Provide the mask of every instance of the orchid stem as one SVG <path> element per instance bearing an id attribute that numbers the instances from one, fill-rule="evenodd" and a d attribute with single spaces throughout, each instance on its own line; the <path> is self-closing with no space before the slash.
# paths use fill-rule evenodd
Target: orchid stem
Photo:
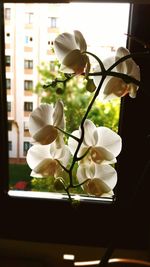
<path id="1" fill-rule="evenodd" d="M 79 142 L 80 139 L 77 137 L 71 134 L 56 126 L 55 127 L 56 129 L 68 136 L 72 138 L 78 142 Z"/>

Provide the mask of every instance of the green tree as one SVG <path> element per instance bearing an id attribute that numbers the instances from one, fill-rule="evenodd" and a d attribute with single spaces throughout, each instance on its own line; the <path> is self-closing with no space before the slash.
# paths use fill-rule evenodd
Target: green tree
<path id="1" fill-rule="evenodd" d="M 56 101 L 60 99 L 64 102 L 64 106 L 66 121 L 66 131 L 70 133 L 79 127 L 82 118 L 94 94 L 86 90 L 87 84 L 87 80 L 81 76 L 77 76 L 71 79 L 66 82 L 60 82 L 54 83 L 55 79 L 62 81 L 66 79 L 66 77 L 63 73 L 59 71 L 59 64 L 57 60 L 52 63 L 48 64 L 43 63 L 38 69 L 40 76 L 40 82 L 36 85 L 35 92 L 39 95 L 41 103 L 56 103 Z M 113 101 L 105 103 L 106 104 L 102 103 L 97 99 L 88 117 L 90 119 L 98 126 L 105 126 L 110 128 L 116 132 L 118 128 L 119 110 L 119 106 L 120 100 L 116 99 Z"/>

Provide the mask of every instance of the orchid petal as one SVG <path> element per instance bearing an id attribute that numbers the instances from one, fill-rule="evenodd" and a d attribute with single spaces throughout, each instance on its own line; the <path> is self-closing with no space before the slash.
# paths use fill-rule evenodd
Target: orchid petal
<path id="1" fill-rule="evenodd" d="M 128 84 L 125 83 L 122 79 L 114 77 L 113 77 L 108 80 L 107 85 L 106 85 L 104 90 L 103 93 L 105 97 L 105 100 L 108 96 L 110 98 L 108 99 L 114 98 L 114 96 L 120 97 L 126 95 L 128 92 Z"/>
<path id="2" fill-rule="evenodd" d="M 67 54 L 65 58 L 64 58 L 62 62 L 63 66 L 68 67 L 66 68 L 70 69 L 70 72 L 75 72 L 77 74 L 81 74 L 83 72 L 86 65 L 87 60 L 87 56 L 86 55 L 82 55 L 80 50 L 76 49 L 77 50 L 73 50 Z"/>
<path id="3" fill-rule="evenodd" d="M 34 169 L 33 171 L 39 175 L 40 173 L 43 177 L 54 176 L 55 176 L 56 172 L 59 172 L 57 171 L 61 169 L 61 168 L 59 164 L 56 160 L 50 159 L 43 159 Z"/>
<path id="4" fill-rule="evenodd" d="M 132 68 L 132 62 L 133 62 L 132 58 L 130 58 L 122 62 L 116 66 L 117 71 L 121 73 L 128 74 L 131 72 Z M 119 47 L 116 52 L 116 61 L 121 58 L 130 54 L 129 50 L 123 47 Z"/>
<path id="5" fill-rule="evenodd" d="M 104 81 L 102 85 L 100 90 L 99 99 L 103 101 L 108 101 L 114 98 L 119 97 L 124 97 L 128 92 L 130 97 L 136 97 L 136 91 L 138 90 L 138 86 L 132 83 L 130 84 L 125 83 L 124 80 L 120 79 L 121 78 L 107 76 Z M 140 71 L 139 67 L 134 61 L 132 58 L 130 58 L 120 63 L 115 67 L 111 71 L 122 73 L 134 78 L 140 81 Z M 106 70 L 121 58 L 130 54 L 128 50 L 128 49 L 121 47 L 117 50 L 115 58 L 113 57 L 106 59 L 103 63 Z M 101 80 L 101 76 L 95 76 L 94 78 L 94 82 L 96 86 L 98 86 Z M 98 65 L 95 70 L 96 72 L 101 70 L 99 66 Z"/>
<path id="6" fill-rule="evenodd" d="M 78 143 L 74 138 L 70 137 L 69 136 L 68 143 L 68 144 L 71 154 L 75 154 L 74 153 L 77 147 Z M 80 138 L 80 131 L 78 130 L 74 130 L 76 131 L 73 131 L 71 135 L 76 136 L 74 137 Z"/>
<path id="7" fill-rule="evenodd" d="M 64 119 L 64 111 L 63 113 L 64 109 L 63 102 L 61 101 L 57 101 L 57 103 L 56 103 L 53 115 L 53 125 L 54 125 L 62 129 L 64 129 L 64 122 L 65 124 Z"/>
<path id="8" fill-rule="evenodd" d="M 79 47 L 80 51 L 83 52 L 87 50 L 87 45 L 85 40 L 81 32 L 76 30 L 75 29 L 74 34 L 76 42 Z"/>
<path id="9" fill-rule="evenodd" d="M 100 179 L 111 189 L 113 189 L 115 186 L 117 182 L 117 173 L 116 171 L 112 166 L 108 165 L 95 165 L 95 178 L 99 178 Z"/>
<path id="10" fill-rule="evenodd" d="M 87 47 L 86 42 L 82 34 L 78 31 L 74 31 L 74 34 L 66 33 L 61 34 L 55 39 L 54 43 L 54 47 L 56 54 L 58 58 L 61 62 L 61 71 L 68 73 L 82 74 L 85 68 L 86 73 L 88 73 L 90 68 L 89 58 L 88 57 L 84 52 L 86 51 Z"/>
<path id="11" fill-rule="evenodd" d="M 102 147 L 93 147 L 92 149 L 91 147 L 90 154 L 93 161 L 94 162 L 97 164 L 103 163 L 102 162 L 106 164 L 106 163 L 115 162 L 115 158 L 113 154 L 104 148 Z"/>
<path id="12" fill-rule="evenodd" d="M 49 159 L 51 157 L 50 152 L 50 145 L 44 145 L 46 146 L 39 145 L 35 145 L 30 147 L 27 153 L 27 155 L 26 159 L 28 164 L 31 169 L 33 169 L 45 158 Z"/>
<path id="13" fill-rule="evenodd" d="M 97 178 L 93 178 L 95 179 L 90 180 L 84 185 L 85 191 L 87 191 L 88 194 L 97 196 L 98 197 L 99 197 L 106 193 L 110 191 L 110 188 L 101 180 Z"/>
<path id="14" fill-rule="evenodd" d="M 82 183 L 87 180 L 87 181 L 83 186 L 83 187 L 87 193 L 94 195 L 99 196 L 103 195 L 104 193 L 108 193 L 115 187 L 117 180 L 117 174 L 114 168 L 108 165 L 104 165 L 90 164 L 92 165 L 86 164 L 82 164 L 78 167 L 77 172 L 77 177 L 79 181 L 79 183 Z"/>
<path id="15" fill-rule="evenodd" d="M 46 125 L 48 125 L 52 124 L 52 118 L 53 110 L 53 106 L 48 104 L 42 104 L 37 108 L 30 114 L 29 121 L 29 130 L 31 135 L 33 135 L 40 129 Z"/>
<path id="16" fill-rule="evenodd" d="M 60 147 L 58 150 L 56 143 L 57 142 L 55 142 L 51 144 L 50 151 L 51 154 L 53 159 L 58 159 L 58 161 L 60 161 L 63 166 L 66 167 L 68 163 L 71 156 L 71 154 L 68 146 L 67 145 L 63 145 L 61 149 Z"/>
<path id="17" fill-rule="evenodd" d="M 55 40 L 54 43 L 54 49 L 57 56 L 60 61 L 64 61 L 63 60 L 70 51 L 73 50 L 77 49 L 76 41 L 75 40 L 74 35 L 73 35 L 69 33 L 63 33 L 59 35 L 58 35 Z"/>
<path id="18" fill-rule="evenodd" d="M 41 129 L 34 134 L 33 136 L 33 140 L 36 140 L 34 141 L 43 145 L 46 145 L 52 143 L 56 138 L 58 134 L 58 132 L 56 128 L 50 125 L 47 125 Z"/>
<path id="19" fill-rule="evenodd" d="M 120 136 L 116 133 L 110 129 L 106 127 L 98 127 L 97 129 L 98 137 L 98 141 L 96 145 L 97 146 L 104 147 L 106 149 L 116 157 L 120 153 L 122 146 L 122 141 Z"/>
<path id="20" fill-rule="evenodd" d="M 84 138 L 84 145 L 89 146 L 91 146 L 95 145 L 95 139 L 94 132 L 96 131 L 96 127 L 92 121 L 87 119 L 86 119 L 84 123 L 84 131 L 85 129 Z"/>

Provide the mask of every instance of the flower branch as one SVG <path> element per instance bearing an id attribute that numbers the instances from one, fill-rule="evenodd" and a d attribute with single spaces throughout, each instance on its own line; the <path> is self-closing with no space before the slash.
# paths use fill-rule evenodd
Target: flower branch
<path id="1" fill-rule="evenodd" d="M 71 134 L 56 126 L 55 127 L 55 128 L 64 134 L 72 138 L 78 142 L 79 142 L 80 139 L 77 137 Z"/>
<path id="2" fill-rule="evenodd" d="M 91 82 L 87 90 L 94 93 L 81 119 L 79 128 L 70 133 L 65 130 L 65 123 L 64 106 L 62 101 L 57 101 L 55 105 L 51 104 L 42 104 L 36 110 L 32 112 L 29 121 L 29 127 L 30 133 L 35 144 L 28 150 L 27 157 L 28 164 L 32 170 L 31 176 L 36 177 L 46 177 L 51 176 L 55 177 L 56 185 L 59 181 L 71 201 L 70 189 L 73 188 L 81 187 L 86 194 L 98 196 L 114 196 L 113 190 L 117 182 L 117 175 L 116 170 L 111 166 L 116 162 L 116 158 L 120 153 L 122 144 L 120 136 L 107 127 L 102 126 L 96 127 L 92 121 L 88 119 L 90 113 L 95 103 L 96 99 L 109 100 L 115 97 L 122 97 L 128 93 L 131 97 L 135 97 L 140 83 L 140 71 L 128 50 L 124 48 L 119 48 L 116 52 L 116 56 L 103 61 L 96 55 L 87 51 L 87 45 L 82 33 L 75 30 L 73 34 L 67 33 L 60 34 L 56 39 L 54 43 L 55 52 L 61 64 L 60 69 L 64 74 L 65 78 L 61 79 L 56 78 L 51 84 L 45 85 L 45 89 L 50 86 L 56 87 L 58 83 L 63 83 L 64 87 L 68 81 L 74 77 L 80 75 L 85 76 L 88 82 L 89 77 L 93 76 L 94 87 Z M 96 61 L 97 65 L 93 73 L 90 72 L 91 65 L 89 56 L 93 57 Z M 67 174 L 65 179 L 62 171 Z M 67 180 L 69 175 L 69 184 Z M 78 180 L 78 184 L 74 181 Z M 65 135 L 69 138 L 64 138 Z"/>

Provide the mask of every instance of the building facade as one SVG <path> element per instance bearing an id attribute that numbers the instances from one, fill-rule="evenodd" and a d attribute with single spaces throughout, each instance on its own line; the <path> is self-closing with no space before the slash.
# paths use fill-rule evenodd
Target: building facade
<path id="1" fill-rule="evenodd" d="M 28 124 L 29 114 L 36 108 L 39 103 L 38 95 L 33 93 L 33 90 L 40 79 L 37 67 L 43 62 L 49 62 L 54 60 L 54 55 L 51 48 L 54 39 L 59 32 L 58 24 L 59 16 L 59 5 L 41 5 L 39 9 L 39 4 L 5 4 L 4 17 L 5 15 L 5 53 L 6 75 L 7 104 L 8 118 L 8 137 L 9 141 L 8 145 L 9 149 L 9 159 L 18 162 L 25 158 L 27 151 L 30 146 L 30 136 L 28 128 Z"/>

